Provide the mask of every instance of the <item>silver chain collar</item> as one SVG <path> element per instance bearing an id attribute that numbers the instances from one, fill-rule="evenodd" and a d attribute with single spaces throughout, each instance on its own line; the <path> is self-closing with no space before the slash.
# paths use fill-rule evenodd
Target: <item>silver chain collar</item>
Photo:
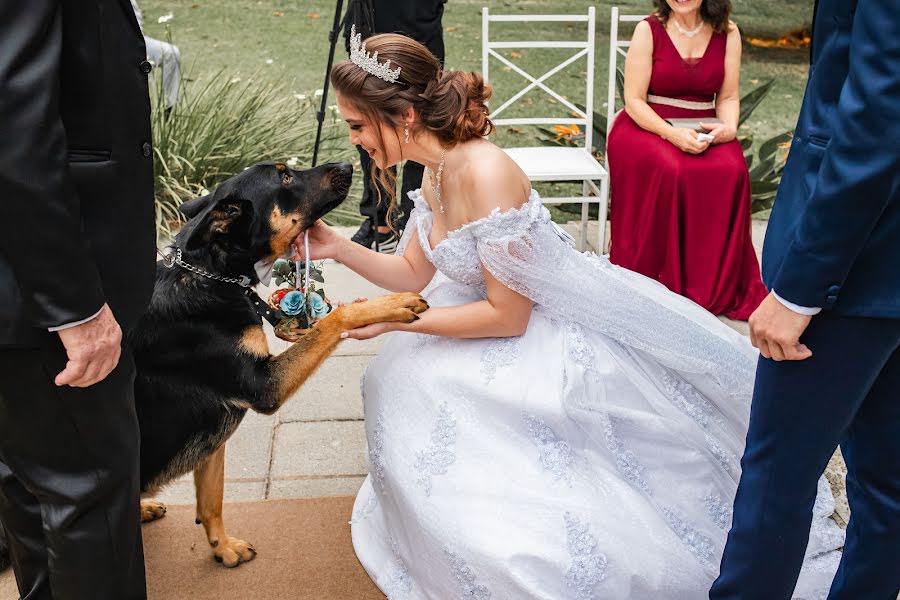
<path id="1" fill-rule="evenodd" d="M 164 255 L 164 264 L 167 268 L 171 268 L 175 264 L 187 270 L 207 278 L 227 283 L 235 284 L 245 288 L 249 288 L 252 282 L 250 278 L 244 275 L 237 278 L 224 277 L 220 275 L 207 272 L 182 260 L 182 249 L 176 248 L 175 254 Z"/>

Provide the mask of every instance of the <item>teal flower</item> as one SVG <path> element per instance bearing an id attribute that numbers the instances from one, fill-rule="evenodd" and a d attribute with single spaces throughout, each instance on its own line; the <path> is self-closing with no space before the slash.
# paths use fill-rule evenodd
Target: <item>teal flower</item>
<path id="1" fill-rule="evenodd" d="M 313 316 L 317 318 L 321 318 L 325 316 L 330 312 L 330 308 L 322 296 L 317 293 L 311 293 L 309 300 L 310 309 Z"/>
<path id="2" fill-rule="evenodd" d="M 305 309 L 305 298 L 303 293 L 297 290 L 293 290 L 285 295 L 281 300 L 280 304 L 280 308 L 284 314 L 291 316 L 299 315 Z"/>

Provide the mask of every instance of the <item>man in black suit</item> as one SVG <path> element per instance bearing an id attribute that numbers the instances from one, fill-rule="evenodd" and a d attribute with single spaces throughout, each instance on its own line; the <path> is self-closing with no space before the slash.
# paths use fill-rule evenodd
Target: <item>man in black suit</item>
<path id="1" fill-rule="evenodd" d="M 154 221 L 152 159 L 146 49 L 129 0 L 0 0 L 0 519 L 7 533 L 20 594 L 24 600 L 66 599 L 129 600 L 146 597 L 139 517 L 139 435 L 133 400 L 134 363 L 122 338 L 147 306 L 154 282 Z"/>

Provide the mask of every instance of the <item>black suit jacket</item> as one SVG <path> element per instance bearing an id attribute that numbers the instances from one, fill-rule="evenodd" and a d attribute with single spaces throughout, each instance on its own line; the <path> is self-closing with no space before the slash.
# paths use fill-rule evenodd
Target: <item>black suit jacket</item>
<path id="1" fill-rule="evenodd" d="M 0 347 L 34 344 L 51 327 L 86 319 L 108 302 L 124 331 L 130 328 L 147 306 L 154 282 L 155 227 L 149 97 L 145 46 L 129 0 L 0 0 Z"/>

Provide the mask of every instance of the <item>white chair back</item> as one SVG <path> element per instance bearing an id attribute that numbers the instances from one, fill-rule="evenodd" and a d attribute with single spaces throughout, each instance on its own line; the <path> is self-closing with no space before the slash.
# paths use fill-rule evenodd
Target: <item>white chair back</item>
<path id="1" fill-rule="evenodd" d="M 631 44 L 630 37 L 624 40 L 619 40 L 619 24 L 625 22 L 638 22 L 645 19 L 647 15 L 624 15 L 619 13 L 619 7 L 613 6 L 611 12 L 609 58 L 609 70 L 607 108 L 607 141 L 617 112 L 616 107 L 616 76 L 619 56 L 625 57 Z M 624 97 L 622 101 L 624 106 Z"/>
<path id="2" fill-rule="evenodd" d="M 537 125 L 576 124 L 584 129 L 585 148 L 590 149 L 592 144 L 594 63 L 595 57 L 595 7 L 590 6 L 586 15 L 491 15 L 487 7 L 483 7 L 482 56 L 482 70 L 485 80 L 489 80 L 490 58 L 492 57 L 530 82 L 521 90 L 491 112 L 490 117 L 497 126 L 515 125 Z M 530 22 L 587 23 L 587 35 L 585 41 L 490 41 L 491 22 Z M 539 77 L 535 77 L 505 57 L 497 49 L 568 48 L 577 52 Z M 542 90 L 577 116 L 570 117 L 497 118 L 503 112 L 535 87 Z M 546 85 L 546 80 L 583 57 L 587 59 L 587 71 L 584 110 L 579 108 L 565 97 Z"/>

